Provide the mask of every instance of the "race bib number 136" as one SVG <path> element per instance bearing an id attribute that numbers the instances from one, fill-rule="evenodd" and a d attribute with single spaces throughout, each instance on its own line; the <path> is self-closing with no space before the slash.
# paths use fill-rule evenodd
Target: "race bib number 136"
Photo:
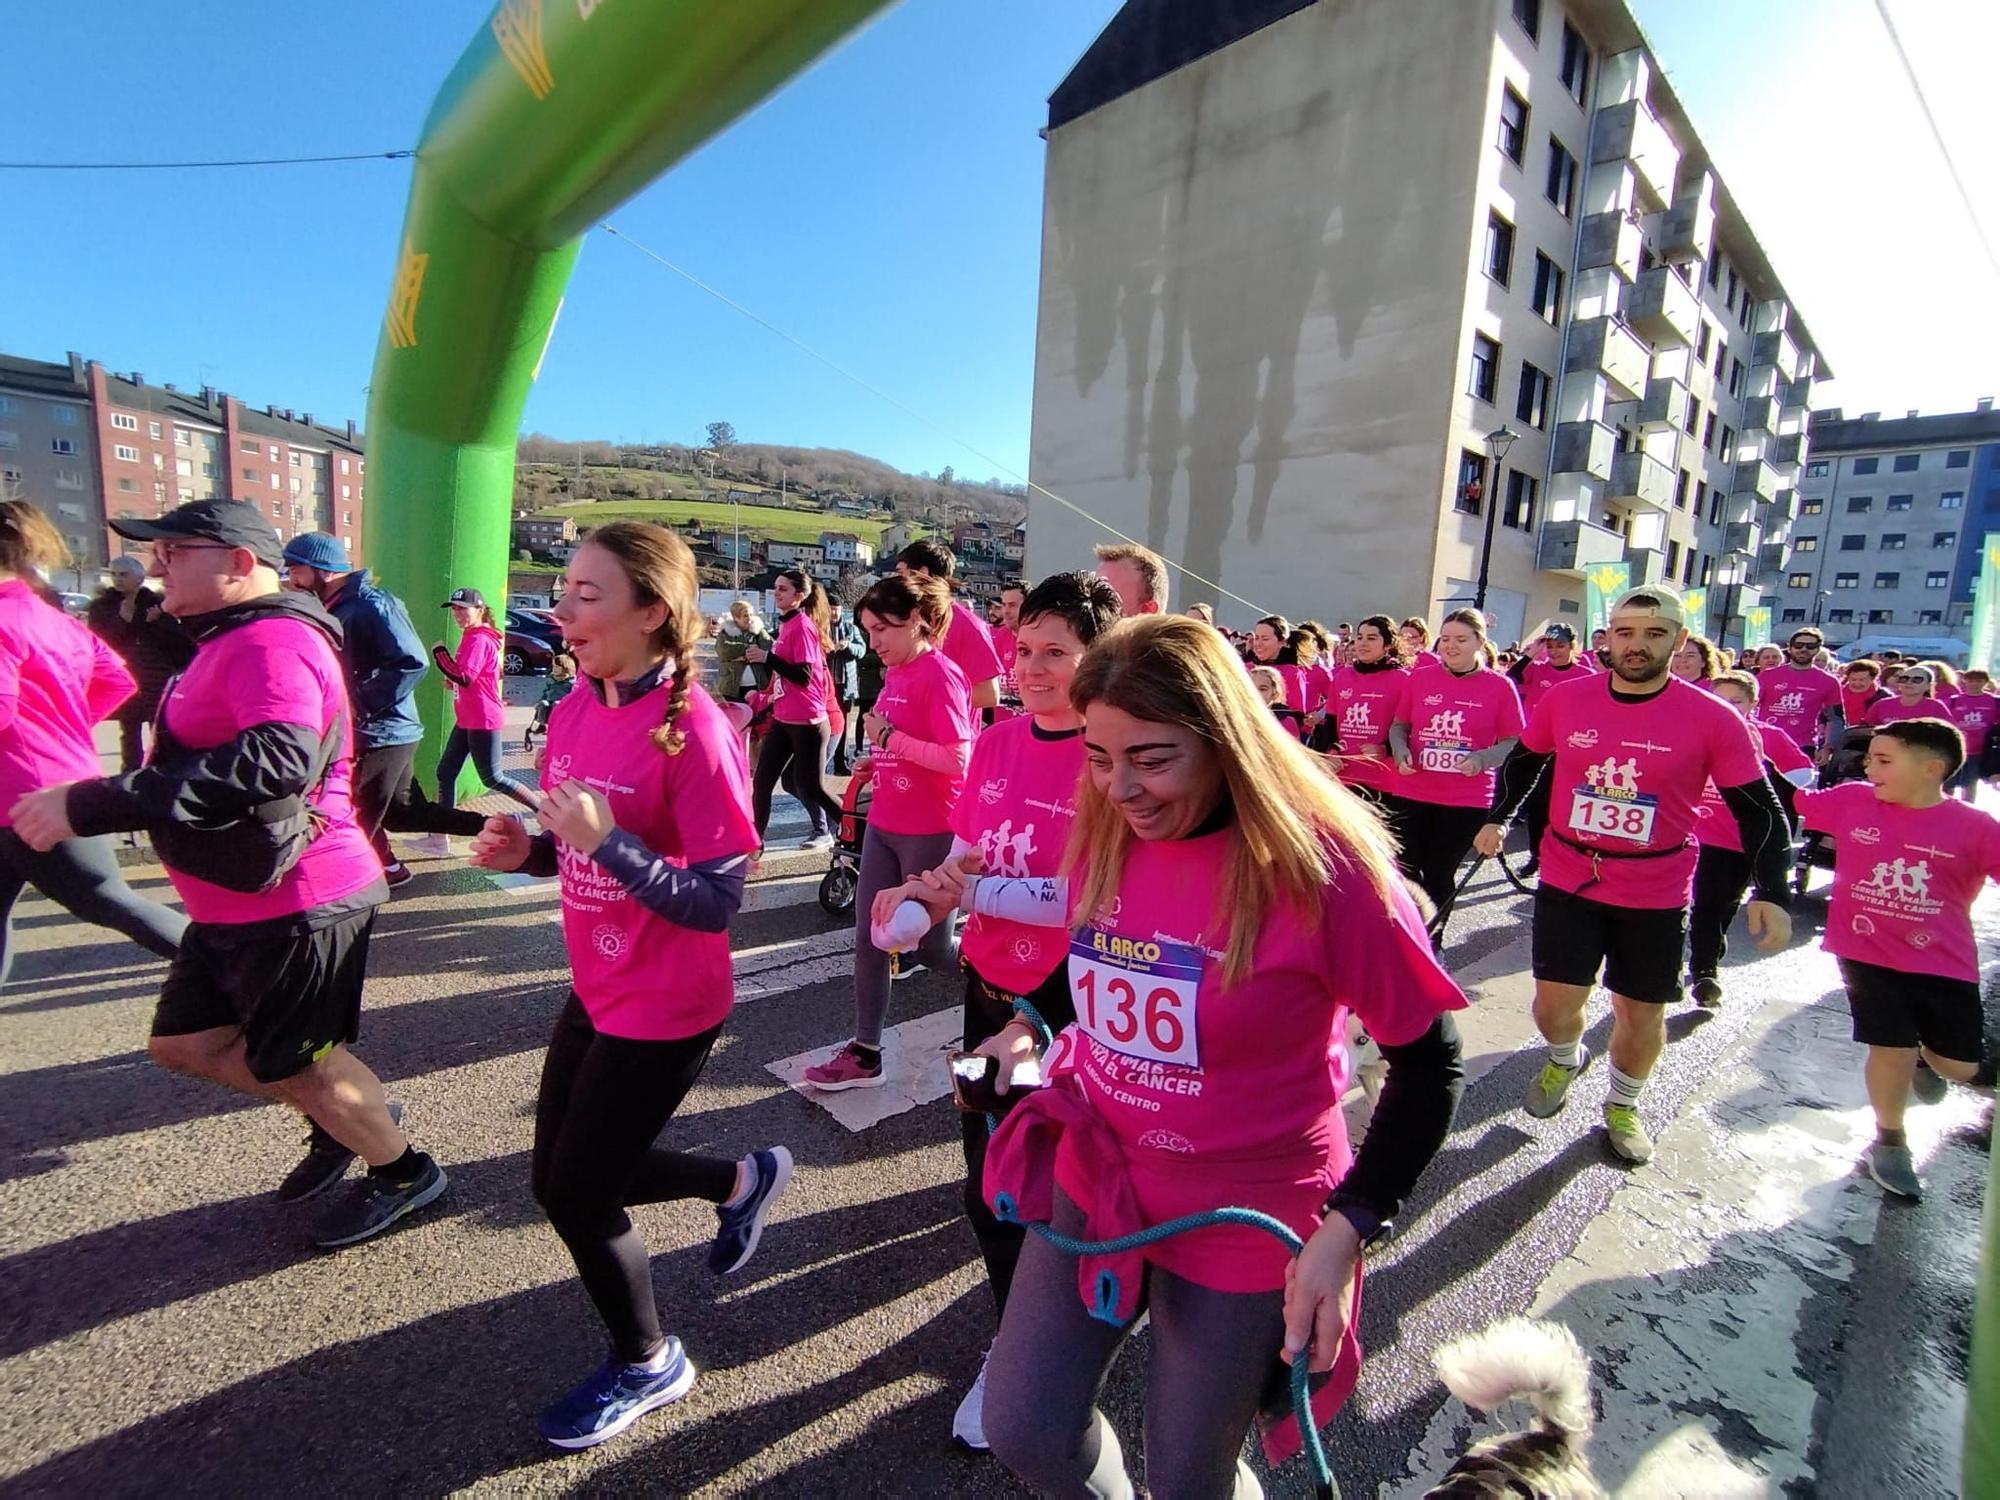
<path id="1" fill-rule="evenodd" d="M 1067 971 L 1079 1027 L 1097 1041 L 1118 1053 L 1158 1062 L 1198 1068 L 1197 1001 L 1204 954 L 1192 945 L 1120 937 L 1087 926 L 1072 940 Z"/>

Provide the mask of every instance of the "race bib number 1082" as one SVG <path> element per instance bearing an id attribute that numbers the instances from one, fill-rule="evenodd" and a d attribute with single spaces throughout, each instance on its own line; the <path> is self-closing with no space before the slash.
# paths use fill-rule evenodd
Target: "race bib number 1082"
<path id="1" fill-rule="evenodd" d="M 1071 941 L 1068 972 L 1079 1027 L 1107 1048 L 1128 1056 L 1189 1067 L 1199 1067 L 1197 1004 L 1204 953 L 1191 945 L 1119 937 L 1088 926 Z"/>

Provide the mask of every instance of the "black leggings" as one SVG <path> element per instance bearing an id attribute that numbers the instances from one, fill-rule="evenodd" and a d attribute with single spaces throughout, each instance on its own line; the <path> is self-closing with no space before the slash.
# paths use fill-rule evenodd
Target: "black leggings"
<path id="1" fill-rule="evenodd" d="M 655 1354 L 663 1340 L 646 1249 L 625 1211 L 629 1206 L 697 1198 L 720 1204 L 735 1192 L 737 1162 L 658 1149 L 653 1142 L 698 1078 L 721 1026 L 684 1039 L 645 1041 L 607 1036 L 597 1031 L 573 990 L 558 1018 L 546 1057 L 538 1096 L 531 1182 L 535 1197 L 562 1238 L 622 1360 L 635 1363 Z"/>
<path id="2" fill-rule="evenodd" d="M 106 836 L 66 839 L 45 853 L 36 852 L 10 829 L 0 829 L 0 986 L 5 983 L 11 971 L 13 910 L 23 889 L 30 885 L 81 920 L 116 930 L 159 956 L 173 958 L 187 925 L 186 916 L 133 893 L 122 876 L 111 839 Z"/>
<path id="3" fill-rule="evenodd" d="M 753 777 L 753 817 L 760 845 L 769 822 L 772 792 L 780 783 L 807 808 L 814 836 L 829 832 L 828 815 L 837 823 L 841 815 L 840 805 L 825 790 L 821 774 L 827 758 L 829 724 L 824 721 L 806 724 L 785 723 L 774 719 L 768 722 Z"/>
<path id="4" fill-rule="evenodd" d="M 1398 861 L 1405 875 L 1417 883 L 1437 910 L 1444 910 L 1452 897 L 1461 865 L 1477 832 L 1489 817 L 1486 807 L 1457 807 L 1391 796 L 1392 824 L 1400 834 L 1403 846 Z"/>
<path id="5" fill-rule="evenodd" d="M 1695 979 L 1715 977 L 1727 949 L 1727 934 L 1752 880 L 1753 869 L 1750 861 L 1742 852 L 1704 844 L 1700 850 L 1694 880 L 1689 925 L 1689 975 Z"/>
<path id="6" fill-rule="evenodd" d="M 489 790 L 524 789 L 523 784 L 505 774 L 501 766 L 502 731 L 455 726 L 450 732 L 438 762 L 439 802 L 445 809 L 455 806 L 459 778 L 467 759 L 471 759 L 476 775 Z"/>

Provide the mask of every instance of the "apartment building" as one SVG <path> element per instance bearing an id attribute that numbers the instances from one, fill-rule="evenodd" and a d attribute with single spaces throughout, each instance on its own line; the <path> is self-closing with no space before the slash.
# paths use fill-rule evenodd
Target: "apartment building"
<path id="1" fill-rule="evenodd" d="M 1799 512 L 1786 541 L 1772 618 L 1780 624 L 1818 623 L 1836 647 L 1860 643 L 1920 650 L 1926 640 L 1965 642 L 1984 536 L 2000 530 L 2000 417 L 1988 398 L 1967 412 L 1885 419 L 1874 411 L 1849 419 L 1838 407 L 1814 413 L 1810 428 L 1811 452 L 1798 487 Z"/>
<path id="2" fill-rule="evenodd" d="M 106 560 L 103 501 L 98 485 L 97 438 L 84 362 L 76 355 L 62 365 L 0 355 L 0 489 L 40 505 L 65 537 L 77 563 L 73 575 L 60 581 L 65 588 L 87 589 Z"/>
<path id="3" fill-rule="evenodd" d="M 1176 599 L 1214 601 L 1232 624 L 1271 608 L 1295 617 L 1442 609 L 1482 597 L 1503 638 L 1544 616 L 1581 613 L 1586 572 L 1599 562 L 1628 561 L 1635 579 L 1710 586 L 1710 633 L 1734 638 L 1793 509 L 1813 381 L 1831 374 L 1622 0 L 1419 0 L 1334 6 L 1295 0 L 1220 0 L 1207 7 L 1129 0 L 1050 98 L 1031 470 L 1034 481 L 1186 566 Z M 1064 508 L 1034 500 L 1030 575 L 1074 565 L 1106 532 Z"/>

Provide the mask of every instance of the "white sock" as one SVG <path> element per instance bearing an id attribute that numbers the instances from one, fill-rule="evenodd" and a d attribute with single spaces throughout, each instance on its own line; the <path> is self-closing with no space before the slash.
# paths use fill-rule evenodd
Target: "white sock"
<path id="1" fill-rule="evenodd" d="M 666 1368 L 673 1346 L 671 1340 L 664 1340 L 660 1348 L 649 1358 L 636 1364 L 635 1368 L 641 1368 L 651 1373 L 659 1373 Z"/>
<path id="2" fill-rule="evenodd" d="M 1565 1044 L 1550 1043 L 1548 1050 L 1549 1059 L 1563 1067 L 1574 1068 L 1580 1065 L 1582 1043 L 1580 1039 Z"/>
<path id="3" fill-rule="evenodd" d="M 1610 1083 L 1607 1104 L 1636 1107 L 1646 1082 L 1646 1078 L 1634 1078 L 1620 1071 L 1615 1064 L 1610 1067 Z"/>
<path id="4" fill-rule="evenodd" d="M 737 1162 L 737 1179 L 736 1186 L 730 1197 L 725 1200 L 722 1207 L 735 1207 L 747 1200 L 753 1189 L 757 1176 L 751 1159 L 747 1157 Z"/>

